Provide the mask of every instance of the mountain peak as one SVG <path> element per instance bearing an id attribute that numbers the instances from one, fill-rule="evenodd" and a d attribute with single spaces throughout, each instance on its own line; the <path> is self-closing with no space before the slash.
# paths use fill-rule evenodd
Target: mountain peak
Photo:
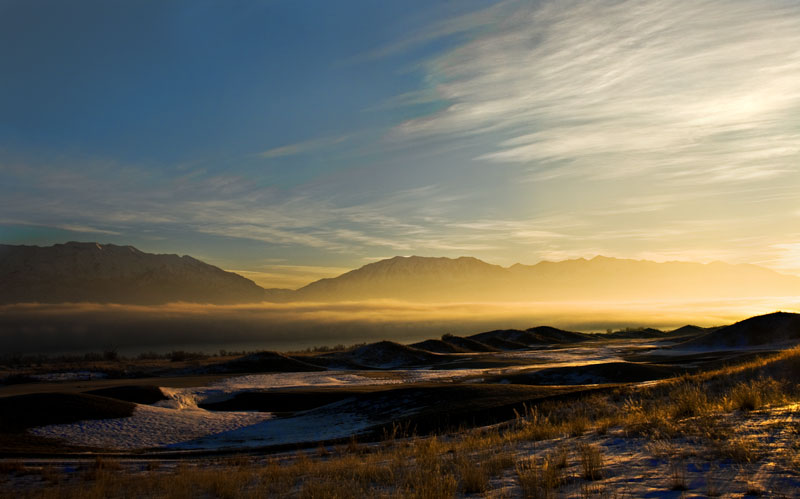
<path id="1" fill-rule="evenodd" d="M 100 302 L 152 304 L 180 301 L 207 303 L 229 303 L 258 302 L 264 299 L 264 290 L 250 280 L 187 256 L 159 255 L 142 252 L 132 246 L 72 241 L 47 247 L 3 245 L 0 249 L 0 303 L 29 302 Z"/>
<path id="2" fill-rule="evenodd" d="M 800 287 L 800 278 L 782 275 L 756 266 L 707 265 L 687 262 L 658 262 L 617 258 L 597 255 L 588 260 L 584 258 L 555 262 L 541 262 L 535 265 L 514 264 L 506 268 L 466 256 L 456 258 L 415 256 L 395 257 L 377 261 L 337 277 L 317 281 L 297 290 L 294 296 L 299 299 L 327 301 L 379 299 L 444 302 L 463 301 L 506 301 L 639 300 L 644 298 L 661 300 L 688 299 L 718 299 L 751 296 L 753 292 L 766 296 L 794 295 Z"/>

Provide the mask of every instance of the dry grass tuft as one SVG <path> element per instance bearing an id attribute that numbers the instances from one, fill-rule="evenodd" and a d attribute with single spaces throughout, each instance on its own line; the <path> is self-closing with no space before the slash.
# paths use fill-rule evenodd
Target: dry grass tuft
<path id="1" fill-rule="evenodd" d="M 670 464 L 670 490 L 675 491 L 684 491 L 688 490 L 688 482 L 686 472 L 686 466 L 684 462 L 680 461 L 672 461 Z"/>
<path id="2" fill-rule="evenodd" d="M 603 477 L 604 463 L 602 453 L 598 447 L 594 445 L 584 443 L 579 446 L 578 450 L 583 478 L 587 480 L 598 480 Z"/>
<path id="3" fill-rule="evenodd" d="M 566 451 L 559 449 L 541 458 L 534 456 L 517 462 L 515 467 L 517 475 L 524 497 L 534 499 L 548 498 L 555 497 L 556 492 L 566 481 L 565 471 L 567 464 Z"/>
<path id="4" fill-rule="evenodd" d="M 783 388 L 780 383 L 771 378 L 761 378 L 744 382 L 738 384 L 733 387 L 725 398 L 728 407 L 744 411 L 750 411 L 759 409 L 768 404 L 782 402 L 785 400 Z"/>
<path id="5" fill-rule="evenodd" d="M 457 473 L 460 477 L 461 491 L 467 494 L 482 493 L 488 490 L 489 486 L 489 468 L 482 462 L 469 458 L 463 457 L 456 462 Z"/>
<path id="6" fill-rule="evenodd" d="M 706 496 L 711 497 L 718 497 L 722 494 L 717 481 L 716 474 L 717 470 L 715 466 L 712 466 L 709 470 L 706 475 L 706 483 L 705 492 Z"/>
<path id="7" fill-rule="evenodd" d="M 737 463 L 751 463 L 756 461 L 761 457 L 762 453 L 758 443 L 752 440 L 741 437 L 735 437 L 718 443 L 720 446 L 719 451 L 722 457 L 729 458 Z"/>
<path id="8" fill-rule="evenodd" d="M 501 451 L 494 454 L 485 461 L 485 467 L 490 476 L 499 476 L 506 470 L 513 468 L 515 464 L 515 459 L 513 455 L 510 451 Z"/>
<path id="9" fill-rule="evenodd" d="M 669 394 L 668 398 L 671 402 L 671 415 L 675 418 L 679 419 L 701 415 L 710 410 L 708 396 L 701 386 L 695 383 L 688 381 L 684 381 L 674 388 Z"/>

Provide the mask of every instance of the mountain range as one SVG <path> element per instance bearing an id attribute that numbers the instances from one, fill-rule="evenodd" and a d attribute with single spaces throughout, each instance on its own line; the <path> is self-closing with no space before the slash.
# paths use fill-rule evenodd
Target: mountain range
<path id="1" fill-rule="evenodd" d="M 601 256 L 587 260 L 583 258 L 558 262 L 543 262 L 533 265 L 516 264 L 506 268 L 469 257 L 452 259 L 411 256 L 393 258 L 373 263 L 334 278 L 322 279 L 297 290 L 293 295 L 304 300 L 357 300 L 380 298 L 428 301 L 550 301 L 656 299 L 707 299 L 799 295 L 800 291 L 800 278 L 781 274 L 755 265 L 732 265 L 720 262 L 705 264 L 685 262 L 658 262 L 610 258 Z"/>
<path id="2" fill-rule="evenodd" d="M 87 302 L 141 304 L 158 304 L 177 301 L 224 304 L 263 301 L 265 291 L 253 282 L 237 274 L 223 270 L 188 256 L 145 253 L 131 246 L 120 246 L 108 244 L 69 242 L 48 247 L 0 245 L 0 303 L 31 302 L 55 303 L 62 302 Z"/>
<path id="3" fill-rule="evenodd" d="M 87 302 L 153 304 L 179 301 L 205 303 L 236 303 L 306 301 L 343 301 L 373 299 L 392 299 L 429 302 L 487 301 L 610 301 L 652 299 L 719 299 L 800 295 L 800 277 L 785 275 L 755 265 L 722 263 L 658 262 L 599 257 L 505 267 L 487 263 L 475 258 L 396 257 L 372 263 L 334 278 L 320 279 L 296 290 L 262 288 L 246 278 L 186 256 L 143 253 L 133 247 L 108 244 L 70 242 L 47 247 L 0 245 L 0 303 L 37 302 Z"/>

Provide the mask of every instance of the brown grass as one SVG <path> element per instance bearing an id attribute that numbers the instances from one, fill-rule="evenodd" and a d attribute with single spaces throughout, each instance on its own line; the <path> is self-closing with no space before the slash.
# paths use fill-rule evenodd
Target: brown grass
<path id="1" fill-rule="evenodd" d="M 604 462 L 602 452 L 597 446 L 584 443 L 579 446 L 578 450 L 583 478 L 590 481 L 602 479 L 604 472 Z"/>
<path id="2" fill-rule="evenodd" d="M 555 497 L 557 490 L 565 481 L 565 476 L 563 467 L 558 466 L 556 462 L 549 456 L 542 458 L 532 456 L 528 458 L 517 462 L 515 468 L 519 483 L 524 497 L 532 499 L 541 499 Z"/>
<path id="3" fill-rule="evenodd" d="M 709 497 L 717 497 L 721 495 L 721 492 L 719 488 L 718 481 L 716 476 L 717 470 L 715 466 L 711 466 L 709 470 L 706 475 L 706 481 L 705 494 Z"/>
<path id="4" fill-rule="evenodd" d="M 670 464 L 670 490 L 675 491 L 684 491 L 688 490 L 688 482 L 686 472 L 686 464 L 682 461 L 672 461 Z"/>
<path id="5" fill-rule="evenodd" d="M 460 477 L 461 491 L 468 494 L 481 493 L 487 491 L 489 487 L 490 471 L 487 465 L 483 462 L 475 458 L 462 457 L 456 462 L 457 472 Z"/>

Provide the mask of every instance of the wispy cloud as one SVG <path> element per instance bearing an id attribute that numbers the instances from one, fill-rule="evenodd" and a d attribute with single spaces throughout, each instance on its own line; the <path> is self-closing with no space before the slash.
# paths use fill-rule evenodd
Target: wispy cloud
<path id="1" fill-rule="evenodd" d="M 343 62 L 347 64 L 358 64 L 377 60 L 403 53 L 422 45 L 443 38 L 461 34 L 470 33 L 475 29 L 503 19 L 508 13 L 508 7 L 509 1 L 504 1 L 490 7 L 444 19 L 416 30 L 403 38 L 382 46 L 370 49 Z M 427 16 L 431 12 L 426 12 Z"/>
<path id="2" fill-rule="evenodd" d="M 333 145 L 339 144 L 348 140 L 349 136 L 345 135 L 340 136 L 317 138 L 272 148 L 257 154 L 260 158 L 270 159 L 301 154 L 309 152 Z"/>
<path id="3" fill-rule="evenodd" d="M 475 39 L 429 62 L 425 67 L 436 92 L 451 104 L 443 111 L 403 123 L 396 132 L 407 138 L 496 136 L 495 146 L 480 156 L 483 161 L 523 165 L 531 180 L 568 176 L 614 177 L 650 174 L 675 183 L 754 181 L 793 172 L 800 157 L 800 135 L 792 119 L 800 108 L 800 4 L 783 2 L 634 0 L 586 2 L 558 1 L 519 4 L 513 15 L 493 24 Z"/>
<path id="4" fill-rule="evenodd" d="M 65 230 L 73 232 L 86 233 L 90 233 L 112 235 L 120 235 L 120 232 L 110 230 L 94 228 L 89 226 L 79 225 L 65 224 L 67 225 L 60 225 L 56 227 Z"/>
<path id="5" fill-rule="evenodd" d="M 0 218 L 0 225 L 22 225 L 44 227 L 78 233 L 113 235 L 120 235 L 120 232 L 111 230 L 92 227 L 87 225 L 73 224 L 43 223 L 34 223 L 29 220 L 19 218 L 15 219 L 5 218 Z"/>
<path id="6" fill-rule="evenodd" d="M 770 248 L 773 250 L 773 258 L 765 263 L 774 268 L 791 274 L 800 275 L 800 236 L 794 242 L 775 244 Z"/>

